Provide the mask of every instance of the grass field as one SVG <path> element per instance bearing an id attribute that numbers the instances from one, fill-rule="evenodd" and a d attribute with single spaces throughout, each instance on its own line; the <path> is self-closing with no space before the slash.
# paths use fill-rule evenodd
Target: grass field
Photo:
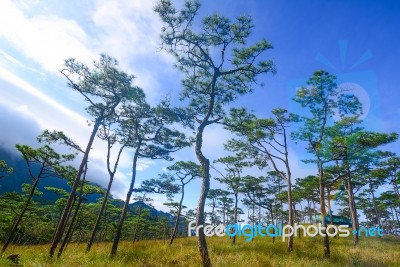
<path id="1" fill-rule="evenodd" d="M 351 238 L 331 238 L 331 259 L 322 258 L 322 244 L 320 238 L 295 238 L 295 251 L 289 255 L 285 251 L 285 243 L 278 238 L 273 245 L 271 238 L 256 238 L 251 242 L 246 242 L 242 237 L 236 245 L 232 245 L 228 237 L 213 237 L 208 239 L 208 245 L 213 265 L 223 267 L 246 266 L 250 267 L 263 266 L 387 266 L 400 266 L 400 237 L 386 236 L 384 238 L 364 237 L 358 248 L 352 248 Z M 164 241 L 121 242 L 118 254 L 113 260 L 108 257 L 112 243 L 102 243 L 94 245 L 90 253 L 85 253 L 85 244 L 70 244 L 63 256 L 59 259 L 50 259 L 47 254 L 49 245 L 27 246 L 12 246 L 0 259 L 0 266 L 12 266 L 6 257 L 11 254 L 20 254 L 20 266 L 63 266 L 67 267 L 82 266 L 183 266 L 200 266 L 199 256 L 196 238 L 179 238 L 171 247 Z"/>

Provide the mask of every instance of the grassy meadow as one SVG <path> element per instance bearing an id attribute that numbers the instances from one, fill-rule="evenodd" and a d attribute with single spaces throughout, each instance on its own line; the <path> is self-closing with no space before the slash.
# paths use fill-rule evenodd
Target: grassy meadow
<path id="1" fill-rule="evenodd" d="M 362 238 L 359 247 L 353 249 L 351 238 L 331 238 L 331 259 L 322 258 L 322 244 L 321 239 L 316 237 L 312 238 L 305 237 L 295 238 L 295 251 L 289 255 L 285 251 L 285 243 L 278 238 L 273 245 L 271 238 L 256 238 L 250 242 L 246 242 L 244 238 L 239 238 L 236 245 L 232 245 L 228 237 L 213 237 L 208 239 L 208 244 L 213 266 L 229 267 L 240 266 L 256 267 L 261 266 L 385 266 L 400 266 L 400 237 L 384 236 L 383 238 L 371 237 Z M 18 266 L 63 266 L 67 267 L 90 266 L 148 266 L 200 266 L 200 261 L 196 238 L 178 238 L 173 245 L 169 246 L 167 241 L 155 241 L 121 242 L 117 256 L 113 260 L 109 258 L 111 243 L 103 243 L 95 244 L 90 253 L 85 253 L 85 244 L 70 244 L 61 258 L 50 259 L 47 254 L 50 245 L 24 246 L 12 246 L 0 259 L 0 266 L 14 266 L 6 257 L 11 254 L 20 254 L 20 261 Z"/>

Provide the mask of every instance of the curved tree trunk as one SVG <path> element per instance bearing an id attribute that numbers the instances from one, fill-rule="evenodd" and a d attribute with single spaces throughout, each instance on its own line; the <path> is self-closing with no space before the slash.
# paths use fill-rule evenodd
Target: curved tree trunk
<path id="1" fill-rule="evenodd" d="M 196 140 L 195 149 L 196 155 L 202 167 L 202 178 L 201 190 L 199 198 L 197 211 L 196 218 L 196 226 L 204 225 L 204 209 L 207 195 L 209 190 L 210 184 L 210 176 L 209 172 L 210 168 L 210 163 L 208 159 L 204 156 L 201 150 L 202 146 L 203 136 L 204 126 L 205 128 L 205 122 L 198 127 L 198 131 L 196 135 Z M 198 245 L 202 262 L 202 267 L 210 267 L 212 266 L 208 251 L 207 244 L 205 237 L 204 230 L 200 228 L 198 239 Z"/>

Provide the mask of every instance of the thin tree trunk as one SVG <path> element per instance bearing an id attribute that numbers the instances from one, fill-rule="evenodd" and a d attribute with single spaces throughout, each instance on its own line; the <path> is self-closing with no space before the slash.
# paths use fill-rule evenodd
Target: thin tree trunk
<path id="1" fill-rule="evenodd" d="M 234 223 L 238 224 L 237 223 L 237 217 L 238 201 L 238 195 L 236 192 L 235 196 L 235 200 L 234 215 Z M 235 244 L 236 242 L 236 235 L 234 235 L 232 240 L 232 244 Z M 254 223 L 253 224 L 253 230 L 254 228 Z M 254 207 L 254 202 L 253 204 L 253 209 Z M 254 211 L 253 213 L 253 218 L 254 216 Z M 253 220 L 254 221 L 254 217 Z"/>
<path id="2" fill-rule="evenodd" d="M 289 216 L 288 221 L 289 225 L 293 227 L 294 225 L 293 211 L 292 207 L 293 203 L 292 196 L 292 187 L 290 175 L 287 180 L 288 190 L 288 206 Z M 292 252 L 293 250 L 293 235 L 292 235 L 288 237 L 287 250 L 288 252 Z"/>
<path id="3" fill-rule="evenodd" d="M 111 175 L 110 178 L 104 197 L 101 208 L 100 209 L 94 225 L 89 239 L 87 243 L 86 252 L 89 252 L 92 246 L 95 239 L 96 234 L 98 230 L 102 216 L 106 207 L 111 188 L 113 181 L 113 176 L 115 175 Z"/>
<path id="4" fill-rule="evenodd" d="M 105 210 L 104 215 L 104 227 L 101 232 L 100 236 L 100 240 L 97 242 L 101 241 L 99 242 L 104 242 L 106 239 L 108 227 L 107 228 L 108 220 L 108 215 L 107 210 Z"/>
<path id="5" fill-rule="evenodd" d="M 83 227 L 79 233 L 79 237 L 78 242 L 79 245 L 82 241 L 84 236 L 84 230 Z"/>
<path id="6" fill-rule="evenodd" d="M 56 249 L 61 239 L 72 207 L 72 203 L 75 198 L 77 188 L 80 183 L 82 174 L 84 173 L 85 166 L 86 166 L 91 148 L 97 132 L 99 128 L 102 117 L 99 117 L 95 123 L 90 137 L 81 163 L 79 168 L 74 182 L 72 186 L 70 194 L 67 200 L 66 205 L 64 209 L 61 217 L 56 229 L 49 253 L 50 257 L 53 257 Z"/>
<path id="7" fill-rule="evenodd" d="M 110 159 L 111 149 L 112 145 L 111 144 L 109 136 L 107 139 L 108 148 L 107 151 L 107 167 L 109 174 L 109 181 L 102 204 L 97 217 L 95 223 L 93 227 L 92 232 L 88 241 L 86 249 L 86 252 L 89 252 L 95 239 L 100 223 L 102 217 L 108 201 L 108 199 L 113 181 L 117 168 L 120 158 L 122 152 L 126 145 L 127 144 L 123 144 L 120 148 L 118 152 L 116 160 L 114 165 L 113 170 L 111 170 L 110 165 Z"/>
<path id="8" fill-rule="evenodd" d="M 394 175 L 392 179 L 392 182 L 394 190 L 396 194 L 397 199 L 399 204 L 398 203 L 399 210 L 400 208 L 400 195 L 399 188 L 398 188 L 396 175 Z M 396 171 L 395 173 L 397 173 Z"/>
<path id="9" fill-rule="evenodd" d="M 119 220 L 118 224 L 117 229 L 113 243 L 110 256 L 113 257 L 116 255 L 120 238 L 121 238 L 123 224 L 128 210 L 130 200 L 132 196 L 133 191 L 136 177 L 136 169 L 139 152 L 139 151 L 141 143 L 139 140 L 139 143 L 137 147 L 133 158 L 132 169 L 132 178 L 129 190 L 128 191 L 124 205 Z"/>
<path id="10" fill-rule="evenodd" d="M 1 251 L 1 254 L 4 253 L 7 248 L 13 239 L 17 230 L 17 229 L 21 222 L 26 211 L 27 210 L 30 203 L 34 194 L 39 181 L 39 178 L 37 178 L 34 182 L 30 191 L 29 196 L 23 207 L 23 208 L 17 219 L 14 223 L 11 229 L 7 239 L 4 244 Z"/>
<path id="11" fill-rule="evenodd" d="M 255 222 L 255 205 L 253 201 L 252 206 L 252 226 L 254 230 Z"/>
<path id="12" fill-rule="evenodd" d="M 274 215 L 273 208 L 272 205 L 270 210 L 271 216 L 271 218 L 272 224 L 276 224 L 274 222 Z M 275 243 L 275 228 L 272 228 L 273 232 L 272 235 L 273 233 L 272 243 Z"/>
<path id="13" fill-rule="evenodd" d="M 351 176 L 350 171 L 348 168 L 346 172 L 347 180 L 347 188 L 349 196 L 349 207 L 352 220 L 352 229 L 358 233 L 358 220 L 356 208 L 355 203 L 353 190 Z M 357 246 L 357 245 L 359 242 L 359 238 L 358 234 L 353 234 L 353 246 Z"/>
<path id="14" fill-rule="evenodd" d="M 132 238 L 132 242 L 135 242 L 137 238 L 137 234 L 139 231 L 140 224 L 141 222 L 142 208 L 140 205 L 139 209 L 137 221 L 136 225 L 134 229 L 134 233 Z M 143 198 L 144 200 L 144 197 Z"/>
<path id="15" fill-rule="evenodd" d="M 391 224 L 391 228 L 392 234 L 395 234 L 397 226 L 395 223 L 394 212 L 394 208 L 392 207 L 390 207 L 391 211 L 392 219 L 393 223 Z"/>
<path id="16" fill-rule="evenodd" d="M 317 212 L 316 206 L 316 202 L 313 201 L 313 212 L 314 218 L 316 218 Z"/>
<path id="17" fill-rule="evenodd" d="M 59 257 L 62 255 L 63 251 L 68 243 L 72 235 L 72 232 L 74 228 L 76 219 L 79 212 L 80 207 L 83 200 L 83 199 L 80 195 L 77 206 L 73 215 L 66 234 L 60 248 L 58 252 L 57 257 Z"/>
<path id="18" fill-rule="evenodd" d="M 182 186 L 182 193 L 181 198 L 179 204 L 177 215 L 175 222 L 175 223 L 172 235 L 171 236 L 169 244 L 170 245 L 172 244 L 176 236 L 178 230 L 180 215 L 181 215 L 182 205 L 184 197 L 184 186 Z"/>
<path id="19" fill-rule="evenodd" d="M 322 225 L 326 228 L 327 226 L 325 218 L 326 214 L 325 199 L 325 193 L 323 177 L 323 169 L 321 160 L 318 157 L 318 165 L 319 183 L 320 201 L 321 221 Z M 321 232 L 326 235 L 323 237 L 324 255 L 325 259 L 330 257 L 330 249 L 329 238 L 325 230 Z"/>
<path id="20" fill-rule="evenodd" d="M 215 208 L 216 204 L 214 199 L 213 198 L 212 207 L 212 217 L 213 215 L 212 220 L 212 224 L 214 227 L 216 222 L 215 221 L 216 217 L 215 212 Z"/>
<path id="21" fill-rule="evenodd" d="M 400 223 L 398 215 L 398 213 L 395 207 L 394 206 L 394 211 L 396 218 L 397 223 L 397 227 L 400 227 Z"/>
<path id="22" fill-rule="evenodd" d="M 375 223 L 376 225 L 380 225 L 380 218 L 376 203 L 376 199 L 374 194 L 374 190 L 373 190 L 370 177 L 368 177 L 369 183 L 369 187 L 372 198 L 374 210 L 375 216 Z"/>
<path id="23" fill-rule="evenodd" d="M 78 204 L 75 209 L 74 215 L 71 219 L 67 232 L 63 240 L 62 239 L 62 244 L 58 252 L 57 257 L 59 258 L 62 254 L 68 243 L 74 229 L 74 225 L 75 223 L 76 217 L 79 212 L 80 207 L 83 200 L 83 192 L 84 184 L 86 180 L 86 176 L 88 168 L 87 163 L 84 170 L 83 177 L 81 180 L 80 187 L 80 189 L 78 199 Z M 73 202 L 69 213 L 67 217 L 68 218 L 69 218 L 73 208 L 75 206 L 76 198 L 75 198 Z M 66 223 L 65 228 L 67 225 Z M 63 231 L 64 233 L 64 228 Z"/>
<path id="24" fill-rule="evenodd" d="M 330 220 L 330 224 L 333 225 L 333 217 L 331 208 L 331 204 L 330 193 L 331 193 L 329 188 L 327 188 L 327 197 L 328 205 Z"/>
<path id="25" fill-rule="evenodd" d="M 209 190 L 210 184 L 210 175 L 209 173 L 210 169 L 210 165 L 209 161 L 203 154 L 201 150 L 202 146 L 203 138 L 203 133 L 205 125 L 207 124 L 203 123 L 198 127 L 198 131 L 196 137 L 196 142 L 195 149 L 196 155 L 202 167 L 202 182 L 200 194 L 198 204 L 196 218 L 196 226 L 204 225 L 204 209 L 207 195 Z M 202 262 L 202 267 L 210 267 L 212 266 L 208 251 L 206 239 L 205 238 L 204 229 L 200 229 L 198 237 L 198 245 Z"/>

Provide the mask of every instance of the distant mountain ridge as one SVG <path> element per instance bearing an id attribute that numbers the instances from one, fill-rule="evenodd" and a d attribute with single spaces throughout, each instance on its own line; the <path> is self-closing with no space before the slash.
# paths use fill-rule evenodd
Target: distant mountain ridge
<path id="1" fill-rule="evenodd" d="M 0 179 L 0 195 L 6 192 L 13 192 L 22 193 L 21 185 L 24 183 L 32 184 L 28 174 L 28 169 L 24 160 L 20 156 L 16 155 L 11 152 L 0 147 L 0 159 L 5 160 L 8 166 L 13 167 L 13 173 L 4 178 Z M 69 193 L 71 189 L 66 180 L 58 177 L 49 177 L 39 180 L 38 190 L 43 193 L 40 197 L 36 197 L 36 201 L 45 203 L 48 202 L 54 203 L 59 197 L 53 192 L 45 189 L 45 187 L 54 187 L 63 189 Z M 152 216 L 161 216 L 166 217 L 172 220 L 174 216 L 166 212 L 160 211 L 149 205 L 141 201 L 137 201 L 129 204 L 129 210 L 134 213 L 135 207 L 141 206 L 144 208 L 149 209 Z M 99 198 L 104 196 L 100 194 L 91 194 L 86 197 L 88 202 L 91 203 L 97 202 Z M 121 200 L 117 200 L 122 206 L 124 202 Z M 94 182 L 90 184 L 96 185 Z"/>
<path id="2" fill-rule="evenodd" d="M 13 167 L 13 173 L 7 176 L 0 180 L 0 194 L 7 192 L 15 192 L 22 193 L 21 185 L 24 183 L 31 184 L 31 180 L 28 174 L 28 168 L 24 159 L 21 158 L 21 156 L 16 155 L 0 147 L 0 159 L 5 160 L 8 166 Z M 45 187 L 54 187 L 58 188 L 63 189 L 68 192 L 70 191 L 70 186 L 68 185 L 66 180 L 56 176 L 54 177 L 50 177 L 44 178 L 40 180 L 38 186 L 38 190 L 44 194 L 38 198 L 37 196 L 35 201 L 48 201 L 53 202 L 57 200 L 58 196 L 53 192 L 45 189 Z M 89 202 L 95 202 L 101 195 L 97 194 L 94 194 L 86 196 Z M 35 171 L 39 168 L 36 165 L 31 168 Z M 95 186 L 97 184 L 91 183 Z"/>

